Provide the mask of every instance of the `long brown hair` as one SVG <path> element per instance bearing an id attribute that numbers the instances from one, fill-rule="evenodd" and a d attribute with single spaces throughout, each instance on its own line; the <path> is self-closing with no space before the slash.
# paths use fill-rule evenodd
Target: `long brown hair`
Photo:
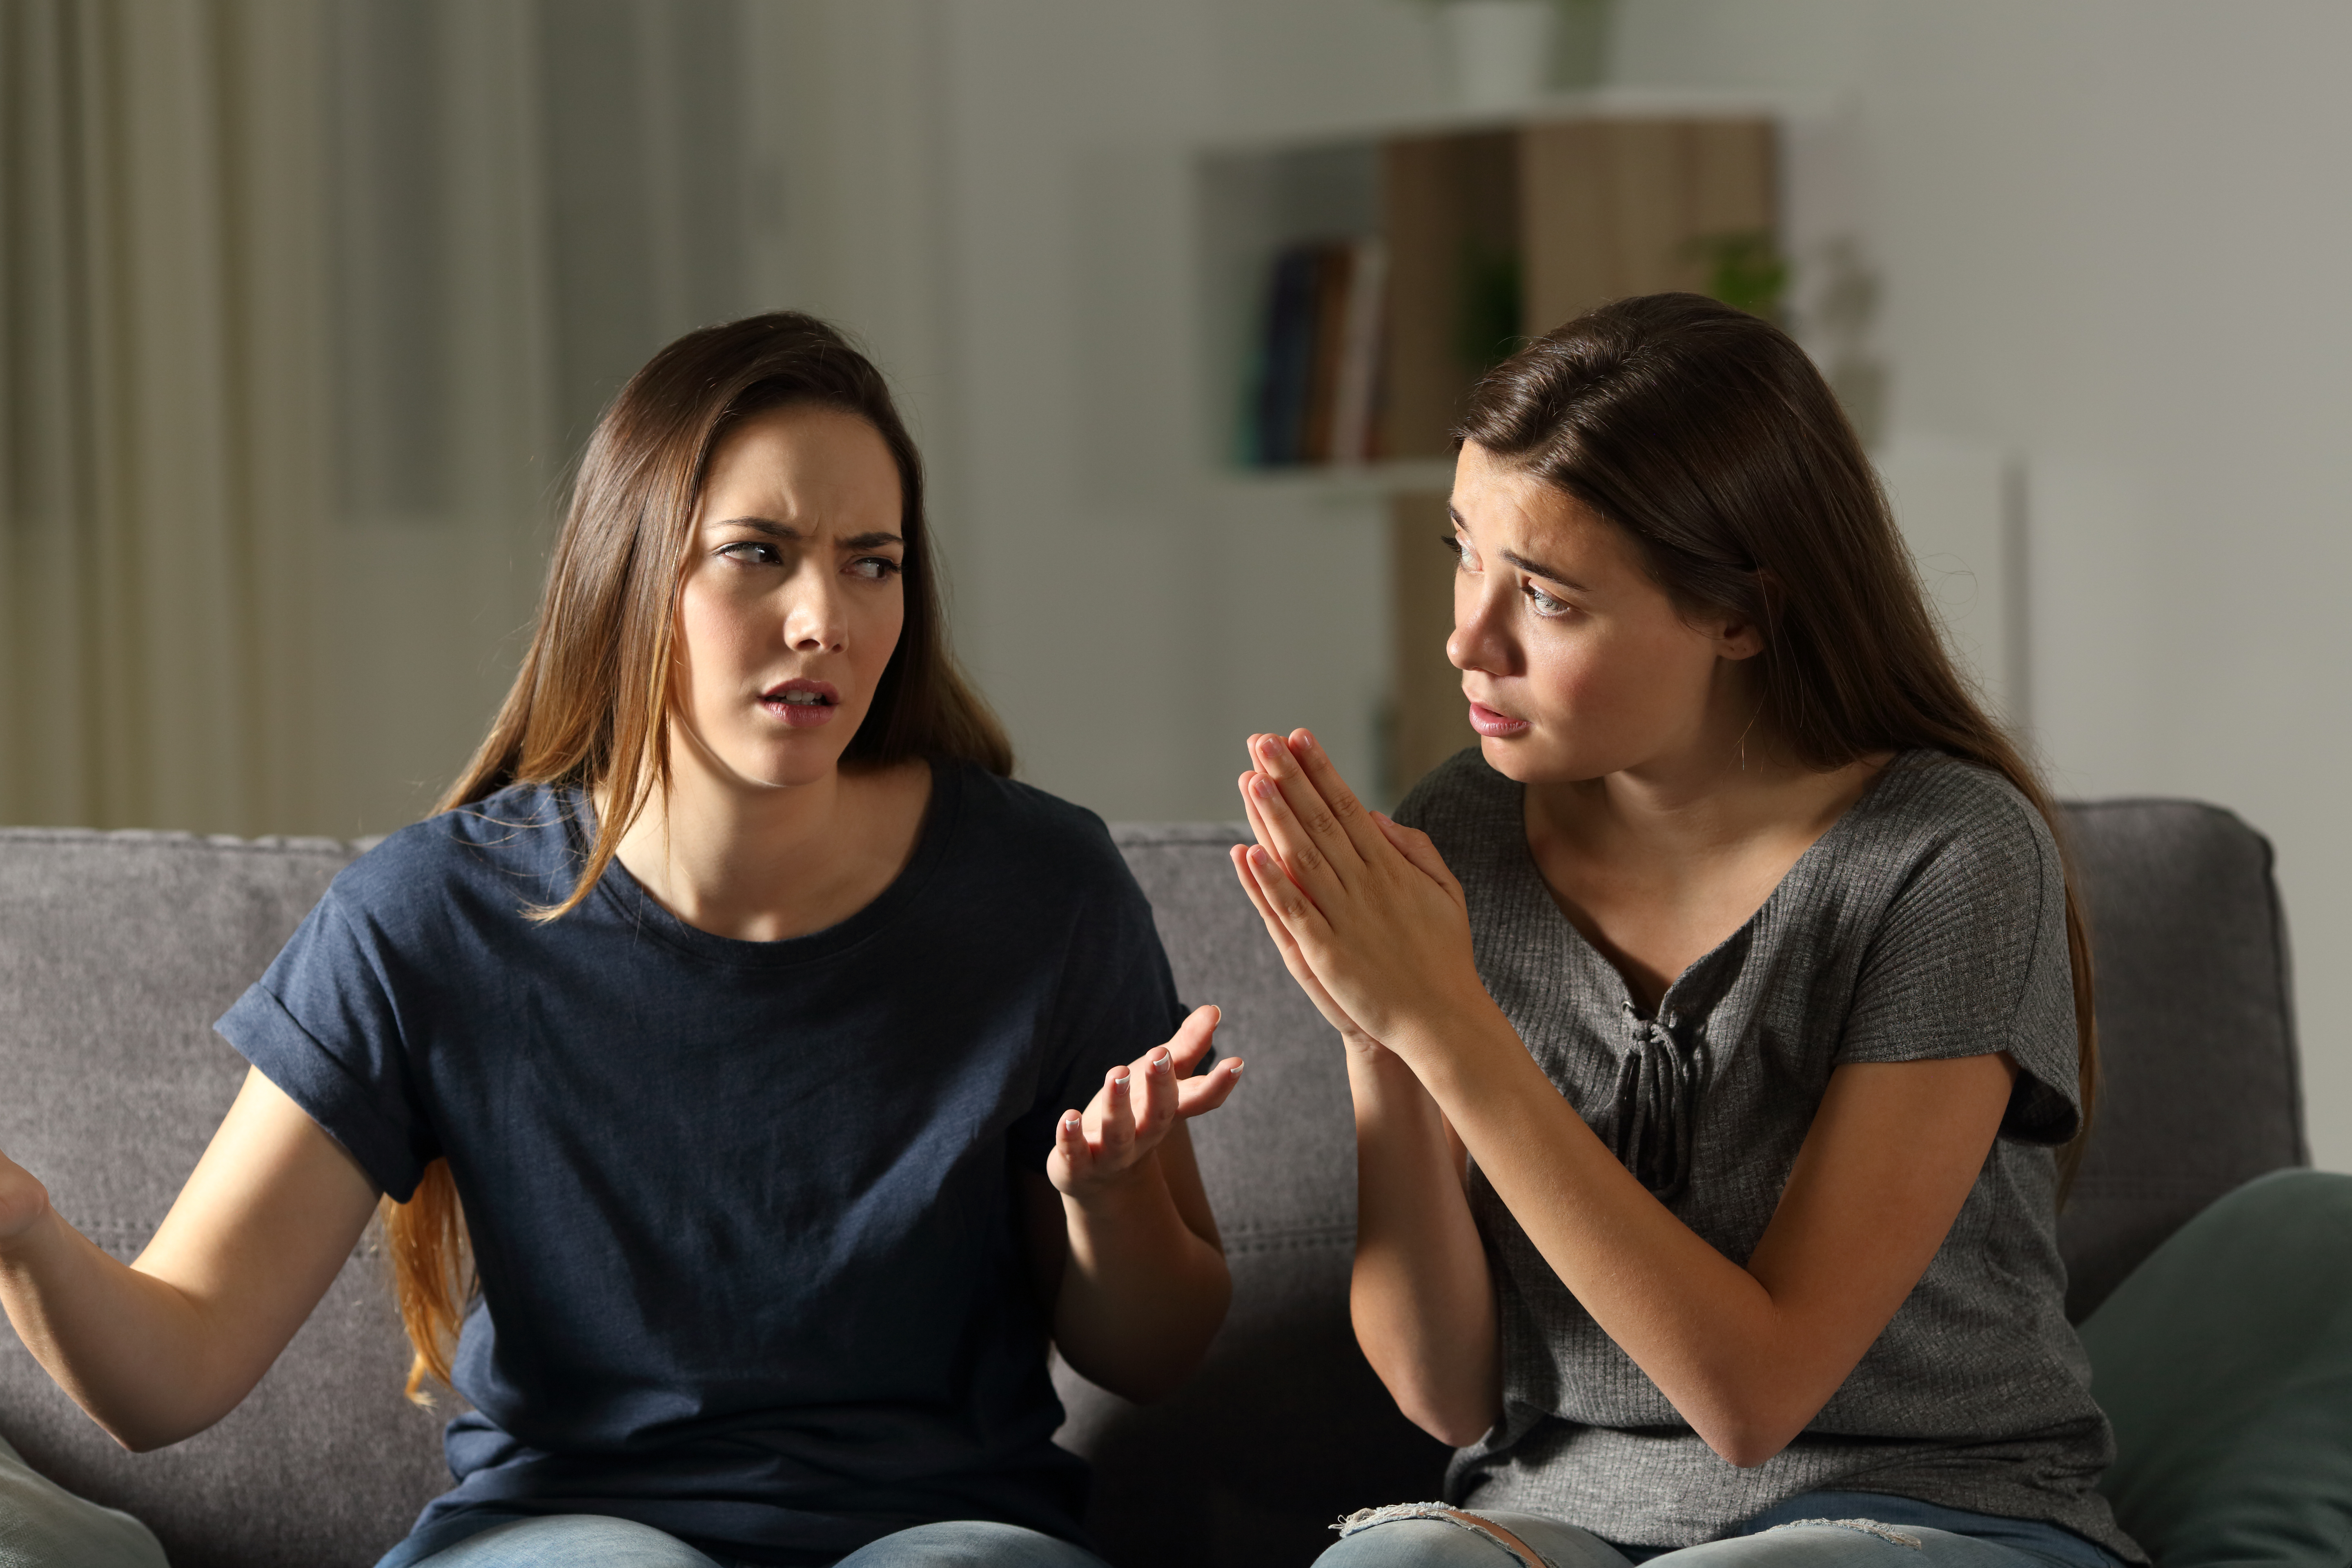
<path id="1" fill-rule="evenodd" d="M 1657 294 L 1608 303 L 1530 342 L 1477 383 L 1455 436 L 1561 489 L 1627 532 L 1655 581 L 1685 608 L 1718 611 L 1760 628 L 1766 646 L 1757 658 L 1765 722 L 1803 765 L 1831 771 L 1876 752 L 1925 747 L 1979 764 L 2003 775 L 2045 819 L 2065 866 L 2065 925 L 2074 990 L 2082 1121 L 2061 1156 L 2062 1191 L 2080 1164 L 2099 1080 L 2092 958 L 2063 821 L 2035 771 L 1951 663 L 1873 468 L 1830 389 L 1799 345 L 1765 321 L 1696 294 Z"/>
<path id="2" fill-rule="evenodd" d="M 582 457 L 534 631 L 519 674 L 485 740 L 435 810 L 470 805 L 515 783 L 577 786 L 595 804 L 594 832 L 568 897 L 527 915 L 551 921 L 578 907 L 608 868 L 622 837 L 669 780 L 664 721 L 670 705 L 676 609 L 690 551 L 695 509 L 712 452 L 742 420 L 781 405 L 808 404 L 856 415 L 882 435 L 900 481 L 905 614 L 901 633 L 866 716 L 842 755 L 845 767 L 877 768 L 923 756 L 966 761 L 1002 775 L 1013 772 L 1013 751 L 1003 727 L 952 660 L 926 514 L 921 461 L 879 371 L 828 324 L 799 312 L 779 311 L 696 331 L 664 348 L 627 383 L 601 419 Z M 474 1287 L 461 1205 L 447 1161 L 432 1162 L 408 1202 L 382 1204 L 398 1304 L 415 1354 L 406 1388 L 422 1404 L 426 1376 L 448 1383 L 455 1340 Z"/>

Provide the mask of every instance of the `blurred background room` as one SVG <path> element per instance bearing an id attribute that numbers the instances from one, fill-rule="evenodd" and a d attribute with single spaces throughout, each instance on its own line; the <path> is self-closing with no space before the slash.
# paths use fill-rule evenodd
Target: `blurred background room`
<path id="1" fill-rule="evenodd" d="M 1311 724 L 1365 790 L 1388 801 L 1469 734 L 1444 662 L 1444 431 L 1452 397 L 1509 341 L 1613 293 L 1695 287 L 1780 319 L 1817 355 L 1872 447 L 1960 656 L 2071 797 L 2181 795 L 2226 805 L 2273 838 L 2294 942 L 2315 1160 L 2352 1170 L 2352 757 L 2339 589 L 2352 567 L 2352 9 L 2322 0 L 0 0 L 0 822 L 256 834 L 381 834 L 421 815 L 477 742 L 520 652 L 569 466 L 603 405 L 651 351 L 692 325 L 789 305 L 847 327 L 894 377 L 931 467 L 960 650 L 1011 726 L 1027 779 L 1116 819 L 1231 818 L 1247 731 Z"/>

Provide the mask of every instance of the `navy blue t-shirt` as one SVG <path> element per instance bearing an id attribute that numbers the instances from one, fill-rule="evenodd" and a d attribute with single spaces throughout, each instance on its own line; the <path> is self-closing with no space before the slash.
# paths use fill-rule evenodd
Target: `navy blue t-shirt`
<path id="1" fill-rule="evenodd" d="M 1108 1068 L 1169 1037 L 1181 1014 L 1147 902 L 1097 817 L 1052 796 L 961 763 L 936 763 L 929 812 L 909 865 L 873 903 L 832 929 L 773 943 L 728 940 L 680 922 L 614 862 L 580 909 L 543 925 L 523 912 L 567 895 L 587 848 L 589 808 L 578 792 L 522 785 L 396 833 L 344 870 L 269 970 L 219 1022 L 221 1033 L 341 1142 L 386 1193 L 404 1200 L 432 1158 L 446 1156 L 465 1207 L 482 1288 L 455 1358 L 455 1388 L 474 1408 L 449 1423 L 445 1447 L 457 1484 L 424 1517 L 475 1507 L 627 1516 L 720 1555 L 791 1564 L 829 1563 L 887 1531 L 942 1518 L 991 1518 L 1076 1537 L 1084 1467 L 1050 1441 L 1062 1415 L 1045 1370 L 1048 1325 L 1025 1262 L 1013 1173 L 1044 1168 L 1060 1111 L 1087 1103 Z"/>

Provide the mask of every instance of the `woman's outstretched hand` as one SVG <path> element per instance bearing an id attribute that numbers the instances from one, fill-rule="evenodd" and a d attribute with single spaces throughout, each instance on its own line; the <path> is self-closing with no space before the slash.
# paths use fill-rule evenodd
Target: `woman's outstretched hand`
<path id="1" fill-rule="evenodd" d="M 1299 729 L 1288 736 L 1254 735 L 1249 743 L 1254 767 L 1239 783 L 1256 845 L 1235 847 L 1231 854 L 1239 877 L 1292 973 L 1325 1016 L 1355 1047 L 1378 1042 L 1397 1047 L 1418 1024 L 1460 1016 L 1464 1009 L 1493 1006 L 1475 969 L 1465 894 L 1427 837 L 1363 807 L 1309 732 Z"/>
<path id="2" fill-rule="evenodd" d="M 1085 1111 L 1068 1110 L 1060 1119 L 1046 1173 L 1055 1188 L 1068 1197 L 1084 1199 L 1130 1178 L 1178 1122 L 1222 1106 L 1234 1089 L 1244 1063 L 1230 1058 L 1199 1078 L 1187 1077 L 1207 1054 L 1222 1012 L 1213 1005 L 1193 1009 L 1169 1041 L 1125 1066 L 1112 1068 Z"/>

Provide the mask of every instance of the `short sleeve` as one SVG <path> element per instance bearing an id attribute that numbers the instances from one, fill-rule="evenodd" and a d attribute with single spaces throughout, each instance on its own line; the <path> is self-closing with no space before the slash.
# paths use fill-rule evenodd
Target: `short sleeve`
<path id="1" fill-rule="evenodd" d="M 401 1202 L 412 1195 L 425 1165 L 439 1153 L 412 1089 L 397 1003 L 386 976 L 394 967 L 331 887 L 270 966 L 215 1025 L 215 1030 L 348 1151 L 382 1191 Z"/>
<path id="2" fill-rule="evenodd" d="M 2021 798 L 2005 794 L 1959 816 L 1912 864 L 1865 951 L 1835 1060 L 1839 1063 L 1943 1059 L 2007 1051 L 2021 1069 L 2000 1130 L 2003 1135 L 2035 1143 L 2064 1143 L 2079 1130 L 2078 1046 L 2064 920 L 2064 887 L 2057 851 L 2038 815 Z"/>
<path id="3" fill-rule="evenodd" d="M 1108 846 L 1110 876 L 1076 918 L 1047 1028 L 1045 1068 L 1040 1078 L 1039 1098 L 1012 1129 L 1013 1157 L 1024 1168 L 1042 1170 L 1052 1152 L 1057 1118 L 1066 1110 L 1085 1108 L 1098 1089 L 1105 1073 L 1169 1038 L 1184 1015 L 1148 901 L 1115 849 Z"/>

